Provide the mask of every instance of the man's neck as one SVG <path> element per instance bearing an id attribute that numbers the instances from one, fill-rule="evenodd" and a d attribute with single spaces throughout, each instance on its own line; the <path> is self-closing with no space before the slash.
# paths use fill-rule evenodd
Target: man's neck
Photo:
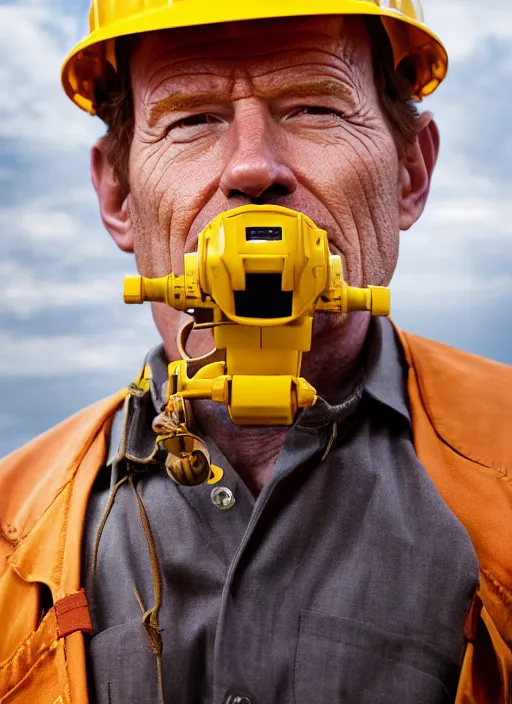
<path id="1" fill-rule="evenodd" d="M 356 313 L 334 322 L 328 313 L 315 319 L 312 351 L 304 355 L 301 374 L 316 390 L 319 395 L 329 401 L 343 388 L 348 386 L 360 368 L 364 344 L 367 336 L 370 319 L 368 315 Z M 270 476 L 287 432 L 288 427 L 258 428 L 237 426 L 226 419 L 224 414 L 219 413 L 217 405 L 211 402 L 194 401 L 193 406 L 196 420 L 202 428 L 206 429 L 228 461 L 241 477 L 254 495 L 258 495 Z M 164 343 L 168 358 L 177 358 L 174 340 L 168 345 L 164 335 Z"/>

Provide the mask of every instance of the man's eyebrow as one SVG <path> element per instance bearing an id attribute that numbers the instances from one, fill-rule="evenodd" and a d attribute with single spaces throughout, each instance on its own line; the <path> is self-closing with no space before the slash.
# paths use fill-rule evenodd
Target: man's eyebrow
<path id="1" fill-rule="evenodd" d="M 177 92 L 170 95 L 157 102 L 151 109 L 148 123 L 150 127 L 155 127 L 160 118 L 171 112 L 186 111 L 209 104 L 217 104 L 229 105 L 229 101 L 225 99 L 219 100 L 219 92 L 209 91 L 195 94 L 184 94 Z"/>
<path id="2" fill-rule="evenodd" d="M 336 97 L 351 103 L 355 103 L 355 93 L 349 86 L 334 79 L 323 79 L 323 80 L 304 82 L 294 85 L 288 85 L 279 91 L 279 97 L 300 97 L 331 96 Z"/>
<path id="3" fill-rule="evenodd" d="M 272 91 L 257 90 L 253 91 L 255 96 L 266 100 L 280 98 L 305 98 L 319 96 L 332 96 L 354 104 L 356 99 L 353 90 L 345 84 L 333 79 L 324 79 L 317 81 L 302 82 L 297 84 L 287 85 L 282 88 Z M 160 119 L 168 113 L 189 110 L 209 104 L 220 104 L 227 106 L 232 102 L 224 98 L 219 100 L 219 92 L 211 91 L 192 94 L 187 94 L 176 92 L 157 102 L 151 109 L 148 123 L 150 127 L 154 127 Z"/>

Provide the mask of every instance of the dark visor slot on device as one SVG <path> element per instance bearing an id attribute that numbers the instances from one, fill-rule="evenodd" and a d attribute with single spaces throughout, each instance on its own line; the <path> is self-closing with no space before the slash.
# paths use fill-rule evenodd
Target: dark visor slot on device
<path id="1" fill-rule="evenodd" d="M 245 227 L 246 235 L 246 241 L 282 241 L 282 227 Z"/>
<path id="2" fill-rule="evenodd" d="M 246 291 L 233 291 L 235 306 L 235 314 L 242 317 L 271 319 L 292 316 L 293 291 L 282 291 L 282 275 L 278 273 L 247 273 L 245 277 L 246 283 Z"/>

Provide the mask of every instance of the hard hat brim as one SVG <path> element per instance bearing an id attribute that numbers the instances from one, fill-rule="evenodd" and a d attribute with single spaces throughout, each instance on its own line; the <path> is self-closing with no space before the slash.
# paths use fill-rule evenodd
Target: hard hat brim
<path id="1" fill-rule="evenodd" d="M 448 62 L 444 47 L 437 35 L 423 23 L 397 10 L 379 7 L 376 3 L 357 0 L 316 0 L 313 13 L 310 0 L 247 0 L 235 3 L 217 3 L 210 0 L 193 0 L 194 12 L 190 9 L 191 1 L 178 0 L 158 9 L 146 11 L 96 28 L 73 49 L 64 60 L 61 76 L 63 87 L 70 99 L 82 109 L 94 115 L 94 75 L 101 75 L 105 58 L 105 45 L 108 41 L 124 36 L 166 29 L 180 28 L 237 21 L 319 15 L 359 15 L 381 17 L 390 36 L 389 27 L 394 26 L 399 30 L 401 25 L 407 55 L 422 54 L 428 65 L 416 88 L 416 96 L 419 100 L 433 92 L 446 75 Z M 85 64 L 89 69 L 85 72 L 79 64 Z M 88 72 L 88 79 L 79 78 Z M 390 35 L 392 44 L 396 39 Z"/>

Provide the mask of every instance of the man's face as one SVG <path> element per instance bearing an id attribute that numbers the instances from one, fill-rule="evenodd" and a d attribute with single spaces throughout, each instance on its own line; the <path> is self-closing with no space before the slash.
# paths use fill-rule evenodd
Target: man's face
<path id="1" fill-rule="evenodd" d="M 279 204 L 305 213 L 327 232 L 332 253 L 342 253 L 351 285 L 388 284 L 396 263 L 400 222 L 400 166 L 394 139 L 382 112 L 374 82 L 370 44 L 361 20 L 326 17 L 247 22 L 144 34 L 132 57 L 131 68 L 136 126 L 129 161 L 130 191 L 127 201 L 139 271 L 149 277 L 183 272 L 183 254 L 196 249 L 198 234 L 216 214 L 250 202 Z"/>

